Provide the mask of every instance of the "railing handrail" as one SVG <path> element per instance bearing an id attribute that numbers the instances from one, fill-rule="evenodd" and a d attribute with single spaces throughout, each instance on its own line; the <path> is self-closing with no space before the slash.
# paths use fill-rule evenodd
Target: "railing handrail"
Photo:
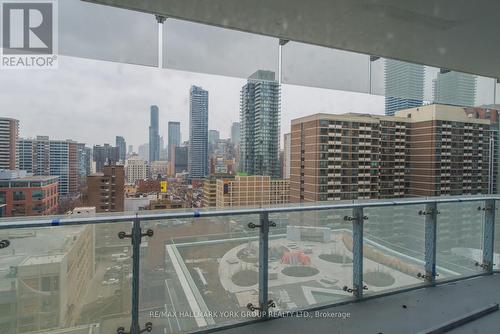
<path id="1" fill-rule="evenodd" d="M 194 209 L 183 212 L 168 212 L 154 213 L 150 211 L 139 211 L 135 213 L 120 215 L 110 215 L 90 217 L 84 217 L 70 218 L 72 216 L 37 219 L 17 220 L 12 222 L 4 221 L 0 221 L 0 230 L 4 230 L 20 228 L 85 225 L 95 224 L 125 222 L 131 222 L 138 218 L 141 221 L 151 221 L 163 219 L 183 219 L 190 218 L 211 217 L 232 216 L 271 213 L 301 212 L 314 211 L 348 209 L 363 207 L 364 208 L 383 207 L 413 205 L 435 203 L 446 203 L 469 202 L 492 200 L 500 200 L 500 195 L 490 195 L 465 197 L 461 196 L 432 197 L 409 199 L 399 199 L 379 201 L 379 200 L 363 202 L 334 204 L 284 206 L 253 208 L 229 209 L 214 210 Z"/>

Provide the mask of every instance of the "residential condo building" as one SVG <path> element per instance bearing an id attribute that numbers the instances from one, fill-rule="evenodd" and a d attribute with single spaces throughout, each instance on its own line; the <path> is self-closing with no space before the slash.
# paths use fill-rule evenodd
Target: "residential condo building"
<path id="1" fill-rule="evenodd" d="M 201 179 L 208 175 L 208 100 L 209 96 L 207 91 L 197 86 L 192 86 L 190 90 L 190 123 L 189 140 L 188 163 L 188 169 L 190 178 L 195 179 Z"/>
<path id="2" fill-rule="evenodd" d="M 18 139 L 19 133 L 19 123 L 18 119 L 6 118 L 1 117 L 0 120 L 0 169 L 14 170 L 19 167 L 17 159 L 17 152 L 16 147 Z"/>
<path id="3" fill-rule="evenodd" d="M 259 70 L 250 76 L 241 90 L 240 105 L 240 170 L 251 175 L 259 175 L 270 176 L 277 179 L 280 175 L 279 151 L 280 147 L 280 87 L 278 81 L 276 81 L 274 72 Z"/>
<path id="4" fill-rule="evenodd" d="M 422 196 L 431 196 L 473 194 L 487 194 L 489 187 L 489 138 L 491 133 L 489 120 L 469 118 L 463 108 L 443 105 L 430 105 L 396 112 L 396 116 L 382 116 L 366 114 L 345 114 L 341 115 L 317 114 L 292 120 L 290 195 L 290 202 L 300 202 Z"/>

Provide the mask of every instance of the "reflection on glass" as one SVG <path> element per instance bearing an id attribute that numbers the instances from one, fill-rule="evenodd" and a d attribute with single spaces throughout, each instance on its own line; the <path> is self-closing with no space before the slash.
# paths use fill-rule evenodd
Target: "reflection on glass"
<path id="1" fill-rule="evenodd" d="M 231 322 L 250 320 L 257 316 L 257 312 L 250 312 L 247 308 L 248 303 L 258 304 L 259 229 L 250 229 L 247 223 L 259 224 L 259 217 L 255 215 L 189 219 L 180 219 L 143 223 L 142 228 L 150 228 L 154 230 L 154 237 L 143 243 L 141 258 L 141 288 L 140 305 L 142 322 L 152 321 L 156 330 L 172 333 L 190 331 Z"/>
<path id="2" fill-rule="evenodd" d="M 420 210 L 425 209 L 423 205 L 407 205 L 391 207 L 367 208 L 363 212 L 368 218 L 364 225 L 363 280 L 368 289 L 363 293 L 368 295 L 387 290 L 397 289 L 424 282 L 416 275 L 425 273 L 425 243 L 424 220 L 423 216 L 418 214 Z"/>
<path id="3" fill-rule="evenodd" d="M 129 242 L 118 239 L 117 235 L 118 231 L 130 231 L 130 223 L 79 226 L 0 230 L 0 240 L 10 240 L 8 248 L 0 249 L 0 308 L 2 312 L 0 319 L 2 333 L 16 333 L 71 328 L 80 326 L 87 329 L 97 326 L 105 333 L 114 333 L 119 326 L 130 327 L 131 262 Z"/>
<path id="4" fill-rule="evenodd" d="M 236 77 L 246 78 L 258 70 L 264 70 L 278 72 L 278 60 L 279 46 L 278 39 L 254 34 L 247 33 L 168 18 L 163 25 L 163 66 L 166 68 Z"/>
<path id="5" fill-rule="evenodd" d="M 482 270 L 476 263 L 482 263 L 482 243 L 484 220 L 484 211 L 477 209 L 485 205 L 481 202 L 467 202 L 465 203 L 446 203 L 438 205 L 438 210 L 440 213 L 437 217 L 437 272 L 440 279 L 453 276 L 472 274 Z"/>
<path id="6" fill-rule="evenodd" d="M 152 66 L 157 66 L 158 60 L 158 31 L 157 22 L 154 15 L 106 6 L 97 5 L 76 0 L 58 1 L 59 21 L 59 52 L 64 55 L 133 64 Z"/>
<path id="7" fill-rule="evenodd" d="M 352 287 L 352 225 L 344 220 L 344 216 L 350 215 L 351 210 L 321 210 L 323 211 L 297 212 L 270 215 L 270 221 L 276 223 L 276 227 L 271 227 L 269 241 L 269 295 L 276 305 L 271 311 L 286 311 L 311 307 L 321 304 L 329 304 L 353 298 L 351 294 L 342 290 L 344 286 Z"/>
<path id="8" fill-rule="evenodd" d="M 350 91 L 368 93 L 370 89 L 370 80 L 369 67 L 370 57 L 366 55 L 328 48 L 293 42 L 288 42 L 282 49 L 282 82 L 291 84 Z"/>

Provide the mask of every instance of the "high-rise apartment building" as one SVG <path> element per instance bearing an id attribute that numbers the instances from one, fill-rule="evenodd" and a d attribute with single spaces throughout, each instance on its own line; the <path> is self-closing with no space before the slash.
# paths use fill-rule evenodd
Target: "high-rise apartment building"
<path id="1" fill-rule="evenodd" d="M 135 185 L 136 181 L 146 179 L 148 170 L 147 162 L 137 157 L 131 157 L 126 161 L 125 168 L 125 174 L 127 183 Z"/>
<path id="2" fill-rule="evenodd" d="M 167 156 L 168 161 L 172 161 L 172 154 L 175 149 L 175 147 L 180 146 L 181 142 L 180 122 L 175 122 L 169 121 L 171 122 L 168 122 L 168 157 Z"/>
<path id="3" fill-rule="evenodd" d="M 471 107 L 475 106 L 476 92 L 476 76 L 474 75 L 441 69 L 433 83 L 434 95 L 434 103 L 441 104 L 446 104 L 450 105 Z"/>
<path id="4" fill-rule="evenodd" d="M 208 175 L 208 91 L 204 90 L 200 87 L 196 86 L 192 86 L 190 90 L 190 127 L 189 140 L 188 163 L 188 167 L 190 178 L 195 179 L 203 178 Z"/>
<path id="5" fill-rule="evenodd" d="M 423 65 L 415 64 L 397 60 L 387 59 L 385 61 L 384 77 L 385 81 L 385 114 L 392 117 L 396 111 L 421 106 L 424 98 L 424 83 L 425 69 Z"/>
<path id="6" fill-rule="evenodd" d="M 231 142 L 236 146 L 240 144 L 240 123 L 238 122 L 233 122 L 231 128 Z"/>
<path id="7" fill-rule="evenodd" d="M 289 186 L 289 180 L 273 179 L 269 176 L 237 176 L 233 179 L 218 179 L 216 186 L 216 207 L 223 207 L 256 206 L 264 205 L 285 204 L 289 202 L 290 191 Z"/>
<path id="8" fill-rule="evenodd" d="M 116 164 L 119 160 L 119 152 L 118 147 L 114 147 L 108 144 L 101 145 L 95 145 L 93 148 L 93 158 L 96 165 L 95 172 L 103 172 L 104 166 L 109 165 Z"/>
<path id="9" fill-rule="evenodd" d="M 18 168 L 17 150 L 16 149 L 19 133 L 19 122 L 17 119 L 5 118 L 0 118 L 0 169 L 13 170 Z"/>
<path id="10" fill-rule="evenodd" d="M 87 176 L 87 183 L 88 188 L 87 193 L 87 205 L 96 208 L 96 212 L 122 212 L 124 209 L 124 187 L 125 179 L 124 166 L 118 165 L 109 165 L 104 167 L 102 173 L 97 173 Z"/>
<path id="11" fill-rule="evenodd" d="M 159 108 L 154 105 L 150 107 L 150 115 L 149 138 L 149 161 L 155 161 L 160 160 L 160 147 L 159 124 Z"/>
<path id="12" fill-rule="evenodd" d="M 60 196 L 78 193 L 81 185 L 83 174 L 87 172 L 88 166 L 82 164 L 86 162 L 85 154 L 90 153 L 85 149 L 85 145 L 71 140 L 51 140 L 46 136 L 38 136 L 33 139 L 18 139 L 17 154 L 19 158 L 19 168 L 37 176 L 59 176 L 59 184 L 58 188 Z"/>
<path id="13" fill-rule="evenodd" d="M 240 139 L 240 170 L 252 175 L 267 175 L 276 178 L 280 176 L 279 150 L 280 146 L 280 88 L 279 84 L 275 79 L 275 73 L 271 71 L 258 70 L 248 78 L 247 83 L 241 90 L 240 107 L 240 122 L 241 126 Z"/>
<path id="14" fill-rule="evenodd" d="M 284 141 L 283 162 L 283 178 L 285 179 L 289 179 L 290 177 L 290 166 L 291 160 L 290 162 L 291 156 L 291 133 L 288 133 L 284 135 Z"/>
<path id="15" fill-rule="evenodd" d="M 500 191 L 500 141 L 500 105 L 490 105 L 492 106 L 474 107 L 465 108 L 466 113 L 471 117 L 474 118 L 490 120 L 490 127 L 491 131 L 490 144 L 491 142 L 489 156 L 491 157 L 489 170 L 490 172 L 490 186 L 489 193 L 494 194 L 498 194 Z"/>
<path id="16" fill-rule="evenodd" d="M 115 146 L 116 146 L 118 150 L 118 155 L 120 163 L 121 162 L 125 162 L 126 156 L 126 142 L 123 136 L 116 136 L 115 142 Z"/>
<path id="17" fill-rule="evenodd" d="M 455 195 L 466 194 L 487 194 L 489 186 L 489 140 L 491 131 L 489 121 L 469 118 L 463 108 L 441 105 L 430 105 L 397 112 L 395 117 L 364 114 L 348 114 L 340 115 L 318 114 L 292 120 L 290 195 L 290 202 L 296 202 L 425 196 Z"/>

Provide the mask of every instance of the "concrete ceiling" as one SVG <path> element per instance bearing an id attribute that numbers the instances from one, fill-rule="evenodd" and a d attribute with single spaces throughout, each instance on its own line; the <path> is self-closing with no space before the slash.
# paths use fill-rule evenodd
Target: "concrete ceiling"
<path id="1" fill-rule="evenodd" d="M 500 1 L 494 0 L 302 0 L 151 0 L 144 1 L 131 0 L 83 0 L 144 12 L 280 38 L 284 39 L 396 59 L 437 67 L 444 68 L 491 77 L 500 78 Z"/>

